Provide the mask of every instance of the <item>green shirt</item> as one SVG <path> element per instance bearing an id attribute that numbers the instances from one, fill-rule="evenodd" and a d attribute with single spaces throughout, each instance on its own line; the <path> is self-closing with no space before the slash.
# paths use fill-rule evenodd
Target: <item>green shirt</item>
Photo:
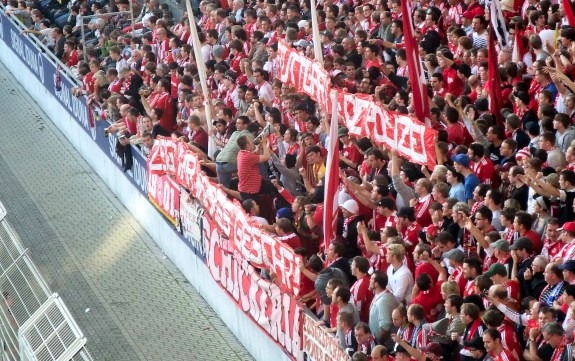
<path id="1" fill-rule="evenodd" d="M 235 131 L 231 136 L 225 146 L 216 158 L 216 162 L 224 162 L 233 164 L 237 164 L 237 156 L 240 150 L 237 144 L 237 139 L 241 136 L 248 136 L 253 141 L 253 135 L 247 130 L 243 130 L 241 131 Z"/>

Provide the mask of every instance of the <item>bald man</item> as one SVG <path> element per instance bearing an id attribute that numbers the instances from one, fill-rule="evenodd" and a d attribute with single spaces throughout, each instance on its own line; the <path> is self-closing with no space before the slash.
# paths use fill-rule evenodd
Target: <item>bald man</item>
<path id="1" fill-rule="evenodd" d="M 371 353 L 372 361 L 388 361 L 389 359 L 389 354 L 387 348 L 381 345 L 378 345 L 373 348 Z"/>

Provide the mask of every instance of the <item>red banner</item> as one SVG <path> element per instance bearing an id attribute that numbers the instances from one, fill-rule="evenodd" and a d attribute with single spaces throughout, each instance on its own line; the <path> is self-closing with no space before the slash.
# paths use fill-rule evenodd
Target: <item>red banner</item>
<path id="1" fill-rule="evenodd" d="M 198 157 L 183 144 L 174 142 L 169 138 L 158 137 L 152 151 L 152 156 L 148 164 L 152 164 L 159 170 L 164 170 L 175 179 L 177 183 L 187 188 L 195 199 L 201 204 L 205 211 L 218 226 L 219 231 L 230 239 L 230 244 L 237 256 L 249 262 L 255 267 L 269 269 L 276 275 L 276 282 L 284 290 L 295 296 L 299 295 L 300 273 L 297 265 L 301 260 L 301 256 L 294 254 L 292 249 L 277 239 L 277 236 L 264 232 L 258 224 L 251 221 L 238 202 L 230 200 L 225 192 L 216 184 L 212 183 L 206 175 L 202 173 Z M 155 172 L 149 172 L 149 182 L 150 198 L 162 213 L 166 212 L 168 218 L 171 201 L 163 202 L 163 196 L 166 182 L 158 181 L 164 177 L 173 182 L 169 177 L 159 175 Z M 178 212 L 180 197 L 178 190 L 177 198 Z M 172 189 L 168 189 L 166 196 L 172 193 Z M 160 197 L 155 193 L 162 192 Z"/>
<path id="2" fill-rule="evenodd" d="M 179 221 L 180 205 L 180 188 L 168 175 L 159 175 L 151 173 L 148 173 L 148 183 L 147 187 L 149 199 L 156 208 L 175 226 L 177 226 Z"/>
<path id="3" fill-rule="evenodd" d="M 435 140 L 438 132 L 426 126 L 418 120 L 412 117 L 385 110 L 380 104 L 374 102 L 368 94 L 353 94 L 338 90 L 338 115 L 343 119 L 351 134 L 360 137 L 366 136 L 371 138 L 376 144 L 397 150 L 400 155 L 416 163 L 426 165 L 433 169 L 436 163 Z M 295 86 L 298 92 L 303 92 L 307 94 L 328 110 L 332 109 L 329 95 L 331 88 L 331 81 L 328 73 L 318 64 L 293 50 L 281 41 L 279 45 L 280 68 L 279 79 L 283 82 Z"/>
<path id="4" fill-rule="evenodd" d="M 302 360 L 302 344 L 301 340 L 302 324 L 302 311 L 294 296 L 281 289 L 275 284 L 261 278 L 256 269 L 234 252 L 233 246 L 223 237 L 216 221 L 204 213 L 203 230 L 203 237 L 205 241 L 206 249 L 207 265 L 214 279 L 229 295 L 243 312 L 247 315 L 276 342 L 282 346 L 296 360 Z"/>
<path id="5" fill-rule="evenodd" d="M 304 351 L 311 360 L 316 361 L 347 361 L 349 358 L 347 353 L 340 347 L 339 340 L 332 334 L 327 334 L 324 327 L 318 325 L 318 319 L 307 312 L 304 312 L 303 321 L 303 344 Z"/>

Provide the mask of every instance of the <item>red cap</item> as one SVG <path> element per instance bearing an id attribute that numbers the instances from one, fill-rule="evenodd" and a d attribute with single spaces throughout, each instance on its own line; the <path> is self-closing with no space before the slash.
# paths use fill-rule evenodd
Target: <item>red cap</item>
<path id="1" fill-rule="evenodd" d="M 574 233 L 575 233 L 575 222 L 567 222 L 557 231 L 568 231 Z"/>

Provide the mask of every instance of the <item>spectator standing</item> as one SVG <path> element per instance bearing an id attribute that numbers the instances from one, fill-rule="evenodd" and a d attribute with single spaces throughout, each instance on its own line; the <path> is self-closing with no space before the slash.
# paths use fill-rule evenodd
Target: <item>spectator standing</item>
<path id="1" fill-rule="evenodd" d="M 388 276 L 382 271 L 375 271 L 370 278 L 370 288 L 374 295 L 374 297 L 369 307 L 369 326 L 379 344 L 384 345 L 390 345 L 390 332 L 393 326 L 392 314 L 393 310 L 399 306 L 399 303 L 393 294 L 388 290 Z"/>

